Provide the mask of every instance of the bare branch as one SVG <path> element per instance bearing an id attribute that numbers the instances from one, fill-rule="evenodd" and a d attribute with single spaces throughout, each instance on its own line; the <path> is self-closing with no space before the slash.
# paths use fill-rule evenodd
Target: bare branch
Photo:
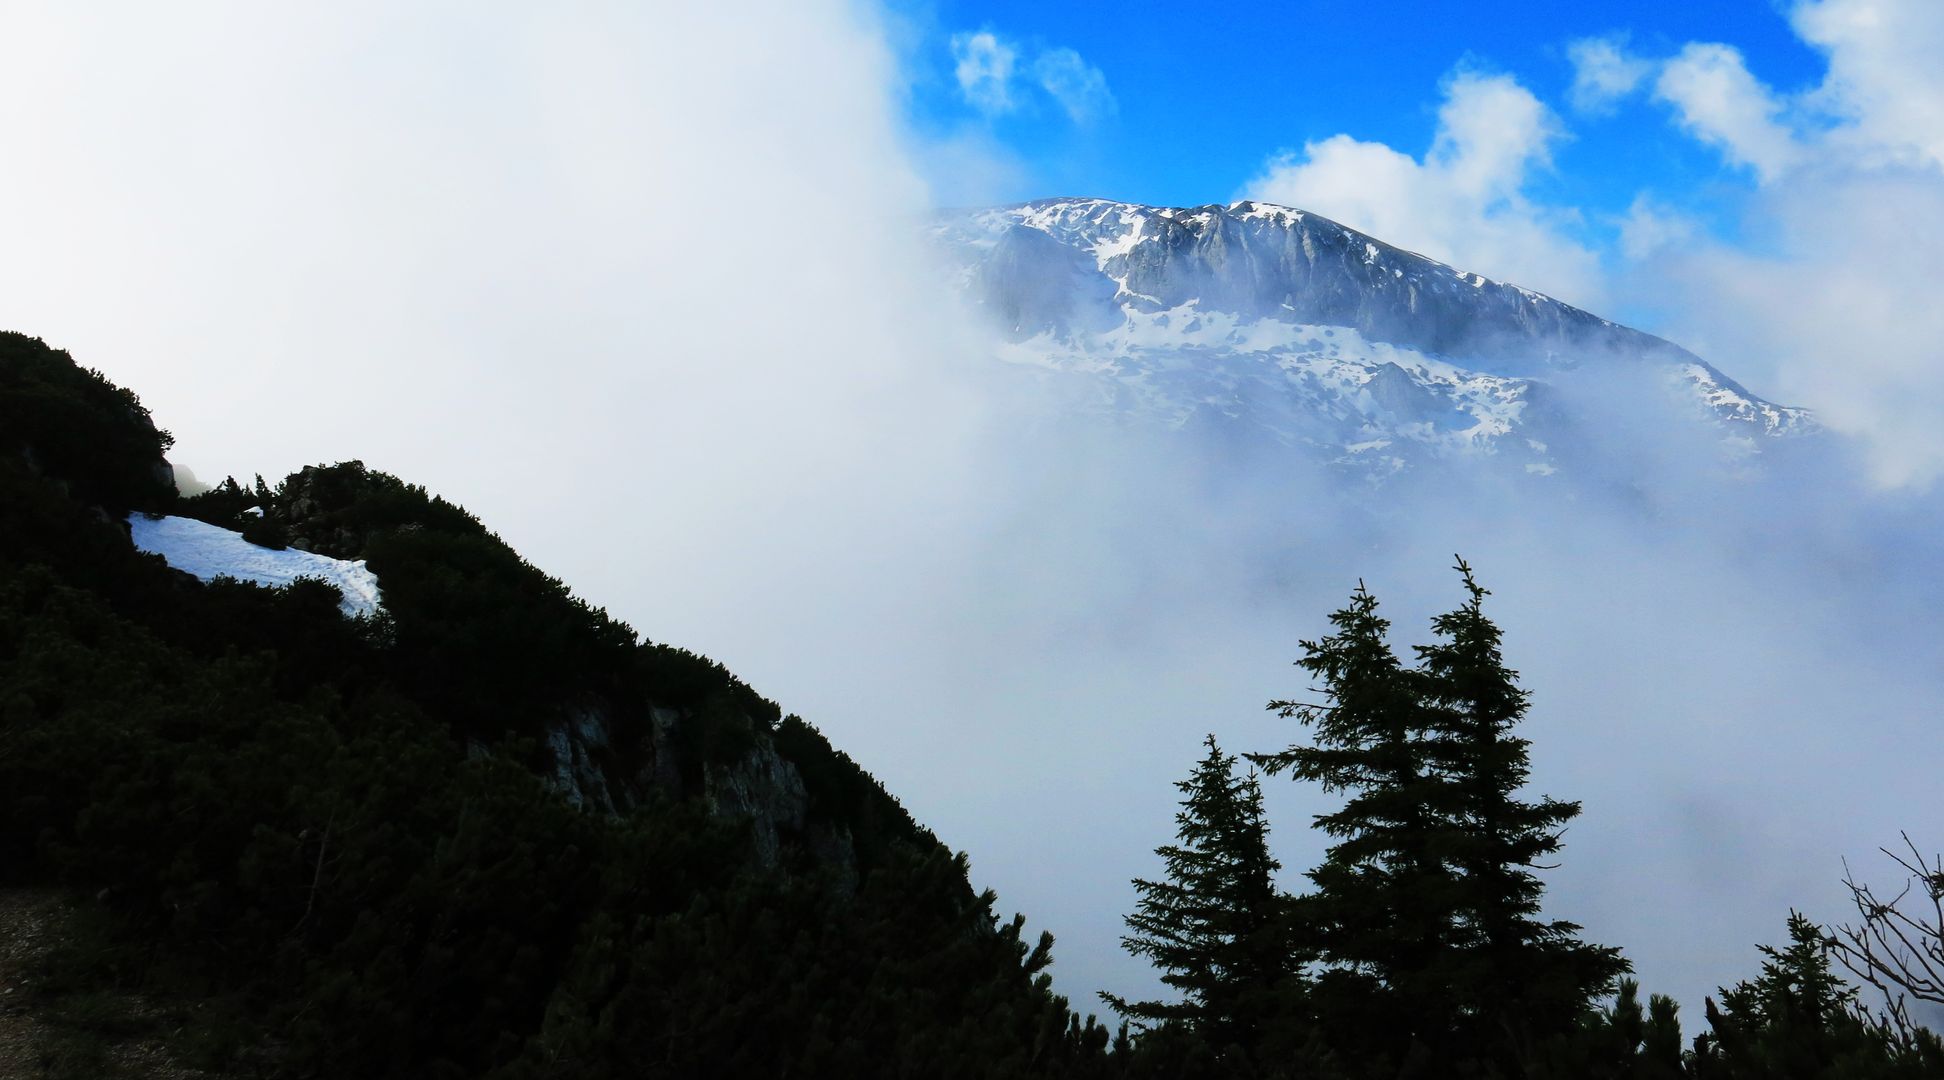
<path id="1" fill-rule="evenodd" d="M 1880 991 L 1890 1005 L 1893 1022 L 1904 1016 L 1904 996 L 1944 1005 L 1944 856 L 1927 861 L 1906 832 L 1901 836 L 1910 855 L 1884 848 L 1879 849 L 1907 874 L 1902 890 L 1885 902 L 1869 885 L 1858 883 L 1846 862 L 1843 883 L 1850 893 L 1861 922 L 1837 927 L 1828 940 L 1832 952 L 1848 972 Z M 1913 910 L 1917 896 L 1929 900 L 1929 911 Z"/>

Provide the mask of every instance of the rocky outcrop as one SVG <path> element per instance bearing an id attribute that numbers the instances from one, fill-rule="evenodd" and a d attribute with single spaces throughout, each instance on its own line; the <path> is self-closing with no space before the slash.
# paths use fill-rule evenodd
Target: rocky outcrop
<path id="1" fill-rule="evenodd" d="M 810 793 L 797 766 L 781 754 L 770 735 L 752 725 L 748 749 L 728 761 L 688 761 L 683 739 L 684 725 L 706 722 L 680 710 L 652 706 L 648 711 L 647 735 L 632 747 L 615 746 L 612 711 L 599 703 L 585 703 L 566 710 L 546 727 L 547 775 L 552 786 L 573 805 L 597 812 L 620 815 L 656 796 L 699 798 L 715 815 L 748 824 L 753 861 L 767 871 L 781 868 L 793 846 L 846 889 L 856 884 L 857 856 L 850 830 L 841 824 L 813 821 Z"/>
<path id="2" fill-rule="evenodd" d="M 337 558 L 352 558 L 362 553 L 366 537 L 359 531 L 331 519 L 330 506 L 315 493 L 306 489 L 302 484 L 314 470 L 306 469 L 294 478 L 293 490 L 287 492 L 281 510 L 289 531 L 289 547 Z"/>
<path id="3" fill-rule="evenodd" d="M 796 766 L 781 757 L 771 740 L 761 739 L 743 757 L 725 766 L 713 765 L 704 769 L 703 800 L 717 815 L 749 822 L 754 856 L 761 865 L 772 869 L 780 864 L 784 838 L 801 836 L 806 826 L 809 807 L 808 791 Z"/>
<path id="4" fill-rule="evenodd" d="M 601 761 L 611 759 L 612 748 L 607 720 L 602 710 L 584 707 L 570 710 L 564 718 L 547 729 L 546 748 L 554 762 L 550 782 L 574 806 L 612 814 L 623 811 L 636 800 L 626 791 L 618 804 Z"/>
<path id="5" fill-rule="evenodd" d="M 1245 317 L 1355 328 L 1369 339 L 1446 355 L 1490 355 L 1500 362 L 1495 374 L 1526 374 L 1595 351 L 1621 357 L 1681 354 L 1679 348 L 1530 290 L 1467 273 L 1304 211 L 1250 202 L 1185 208 L 1146 207 L 1099 200 L 1058 199 L 948 216 L 937 227 L 948 251 L 971 260 L 965 279 L 977 302 L 1014 324 L 1019 334 L 1097 330 L 1082 323 L 1116 322 L 1116 303 L 1135 311 L 1162 311 L 1188 304 Z"/>

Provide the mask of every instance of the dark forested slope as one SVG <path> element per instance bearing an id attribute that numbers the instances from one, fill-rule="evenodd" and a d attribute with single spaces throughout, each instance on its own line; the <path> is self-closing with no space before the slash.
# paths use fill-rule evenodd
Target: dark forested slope
<path id="1" fill-rule="evenodd" d="M 33 338 L 0 333 L 0 885 L 61 884 L 98 898 L 105 934 L 80 979 L 192 1001 L 202 1019 L 180 1049 L 204 1069 L 282 1076 L 1088 1076 L 1105 1070 L 1107 1035 L 1047 989 L 1048 940 L 1034 946 L 967 883 L 966 867 L 847 756 L 712 662 L 676 647 L 651 643 L 528 564 L 463 509 L 355 461 L 181 499 L 163 457 L 170 444 L 133 395 Z M 230 581 L 199 582 L 132 546 L 128 513 L 178 514 L 245 531 L 253 542 L 366 560 L 384 589 L 380 616 L 347 618 L 332 587 L 307 581 L 281 591 Z"/>

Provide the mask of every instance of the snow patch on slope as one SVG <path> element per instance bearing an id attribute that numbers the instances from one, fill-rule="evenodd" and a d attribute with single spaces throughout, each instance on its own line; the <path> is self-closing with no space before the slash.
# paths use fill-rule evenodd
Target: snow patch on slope
<path id="1" fill-rule="evenodd" d="M 1544 443 L 1506 438 L 1524 427 L 1532 389 L 1531 380 L 1473 371 L 1407 347 L 1372 341 L 1350 328 L 1246 318 L 1228 312 L 1204 310 L 1194 301 L 1160 312 L 1129 311 L 1120 328 L 1079 339 L 1047 333 L 997 347 L 1000 360 L 1051 372 L 1111 378 L 1116 391 L 1097 400 L 1099 406 L 1180 428 L 1201 415 L 1217 415 L 1254 425 L 1285 445 L 1309 445 L 1325 450 L 1333 461 L 1394 471 L 1405 464 L 1396 452 L 1407 445 L 1439 453 L 1505 453 L 1519 462 L 1551 463 Z"/>
<path id="2" fill-rule="evenodd" d="M 251 544 L 238 533 L 187 517 L 153 517 L 136 512 L 127 518 L 134 544 L 139 550 L 161 555 L 172 568 L 184 571 L 204 581 L 225 577 L 272 587 L 286 587 L 301 578 L 320 578 L 340 590 L 342 611 L 348 616 L 370 616 L 379 610 L 381 599 L 378 581 L 363 560 L 345 561 L 295 549 L 275 550 Z"/>
<path id="3" fill-rule="evenodd" d="M 1809 411 L 1801 408 L 1776 405 L 1753 396 L 1704 363 L 1687 363 L 1675 370 L 1675 381 L 1686 386 L 1716 416 L 1749 425 L 1767 435 L 1783 436 L 1813 429 L 1816 423 Z"/>

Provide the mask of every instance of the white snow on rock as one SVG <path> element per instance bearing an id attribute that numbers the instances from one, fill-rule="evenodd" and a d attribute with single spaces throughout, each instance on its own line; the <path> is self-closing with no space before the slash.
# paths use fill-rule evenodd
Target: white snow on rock
<path id="1" fill-rule="evenodd" d="M 376 613 L 382 603 L 378 581 L 363 560 L 347 561 L 293 549 L 275 550 L 251 544 L 236 532 L 188 518 L 171 516 L 152 518 L 138 511 L 127 518 L 136 548 L 162 556 L 172 568 L 184 571 L 204 581 L 224 577 L 282 588 L 301 578 L 319 578 L 336 587 L 342 596 L 340 608 L 349 616 L 368 616 Z"/>
<path id="2" fill-rule="evenodd" d="M 1566 400 L 1605 402 L 1619 391 L 1588 380 L 1602 373 L 1645 370 L 1663 373 L 1671 399 L 1759 455 L 1764 443 L 1819 431 L 1810 412 L 1765 401 L 1679 345 L 1611 322 L 1537 292 L 1449 266 L 1300 210 L 1249 201 L 1189 208 L 1152 207 L 1093 199 L 1047 199 L 1004 207 L 941 212 L 929 226 L 945 275 L 997 333 L 992 351 L 1089 411 L 1262 435 L 1283 446 L 1311 448 L 1335 463 L 1390 472 L 1413 462 L 1466 456 L 1543 477 L 1559 472 L 1573 447 L 1599 423 L 1561 405 Z"/>

